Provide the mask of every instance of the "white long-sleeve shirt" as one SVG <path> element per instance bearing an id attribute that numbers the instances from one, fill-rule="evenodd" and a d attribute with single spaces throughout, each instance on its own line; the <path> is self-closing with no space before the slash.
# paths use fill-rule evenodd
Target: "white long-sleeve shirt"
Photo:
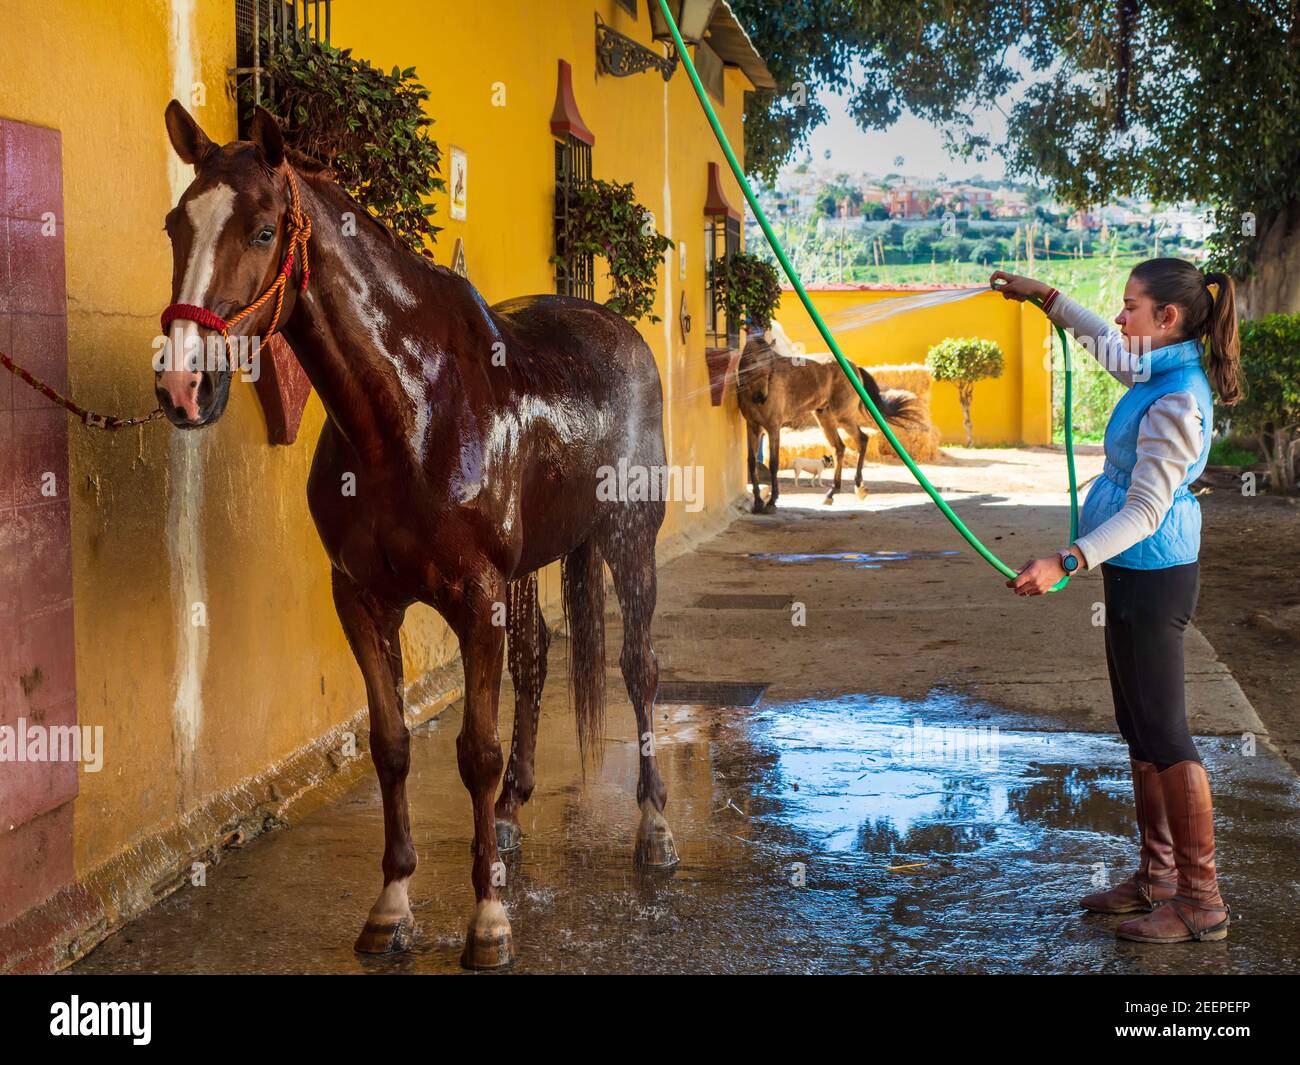
<path id="1" fill-rule="evenodd" d="M 1075 542 L 1088 568 L 1093 568 L 1155 533 L 1171 507 L 1175 491 L 1200 456 L 1204 429 L 1199 407 L 1190 391 L 1169 393 L 1154 402 L 1139 423 L 1137 456 L 1124 506 L 1108 520 Z M 1095 359 L 1126 387 L 1132 387 L 1131 357 L 1124 347 L 1122 335 L 1100 317 L 1064 295 L 1057 296 L 1048 317 L 1091 347 Z"/>

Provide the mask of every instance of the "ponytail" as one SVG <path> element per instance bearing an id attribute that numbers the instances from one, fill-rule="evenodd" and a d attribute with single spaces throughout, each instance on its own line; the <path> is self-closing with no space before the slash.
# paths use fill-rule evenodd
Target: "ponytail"
<path id="1" fill-rule="evenodd" d="M 1182 312 L 1184 338 L 1202 340 L 1208 353 L 1207 375 L 1221 403 L 1233 406 L 1243 395 L 1240 361 L 1240 345 L 1234 282 L 1229 275 L 1221 272 L 1204 273 L 1189 261 L 1173 258 L 1160 258 L 1142 262 L 1132 270 L 1132 277 L 1139 281 L 1159 309 L 1175 304 Z"/>
<path id="2" fill-rule="evenodd" d="M 1240 360 L 1240 343 L 1234 281 L 1223 272 L 1209 272 L 1205 274 L 1207 289 L 1213 300 L 1205 333 L 1209 360 L 1207 374 L 1221 403 L 1231 406 L 1242 398 Z"/>

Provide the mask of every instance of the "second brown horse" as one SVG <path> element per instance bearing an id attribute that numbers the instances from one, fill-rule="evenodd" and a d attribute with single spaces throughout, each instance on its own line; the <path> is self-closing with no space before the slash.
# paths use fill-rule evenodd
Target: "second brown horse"
<path id="1" fill-rule="evenodd" d="M 411 754 L 404 716 L 400 625 L 411 603 L 429 603 L 458 636 L 465 677 L 464 715 L 457 745 L 459 774 L 472 799 L 474 826 L 472 881 L 476 899 L 461 960 L 469 968 L 498 968 L 514 960 L 499 853 L 519 843 L 518 809 L 533 791 L 533 755 L 549 638 L 537 601 L 536 570 L 561 559 L 564 605 L 569 627 L 571 681 L 582 748 L 597 755 L 604 738 L 604 566 L 608 562 L 625 623 L 620 663 L 641 737 L 636 862 L 666 868 L 677 860 L 654 750 L 652 710 L 659 678 L 650 632 L 656 597 L 655 545 L 665 502 L 608 499 L 597 484 L 622 462 L 654 472 L 664 468 L 661 384 L 652 351 L 622 317 L 588 300 L 550 295 L 514 299 L 490 308 L 466 280 L 408 251 L 339 188 L 323 167 L 286 151 L 276 120 L 259 108 L 250 141 L 215 145 L 175 100 L 165 114 L 171 144 L 197 176 L 167 220 L 174 258 L 173 305 L 189 316 L 170 322 L 170 350 L 182 352 L 272 289 L 282 265 L 288 277 L 279 322 L 328 413 L 307 484 L 310 508 L 331 564 L 336 611 L 366 682 L 371 748 L 384 806 L 383 886 L 355 946 L 361 952 L 405 949 L 414 931 L 408 889 L 416 864 L 404 788 Z M 169 420 L 184 430 L 211 425 L 226 407 L 231 375 L 227 369 L 192 369 L 173 358 L 155 382 Z M 494 796 L 504 765 L 497 729 L 499 686 L 508 631 L 516 702 L 513 742 L 500 796 Z M 310 220 L 310 285 L 290 252 L 296 215 Z M 273 329 L 274 299 L 241 318 L 231 334 L 264 335 Z M 347 218 L 358 219 L 355 235 L 343 232 Z"/>
<path id="2" fill-rule="evenodd" d="M 872 420 L 856 390 L 829 353 L 809 354 L 795 348 L 775 321 L 765 331 L 753 333 L 748 339 L 737 369 L 739 409 L 747 424 L 748 477 L 753 490 L 753 513 L 774 512 L 779 494 L 780 431 L 811 417 L 816 420 L 835 455 L 833 482 L 822 502 L 830 505 L 840 488 L 846 446 L 841 431 L 858 453 L 854 483 L 861 497 L 867 437 L 863 429 Z M 857 366 L 865 390 L 891 426 L 914 427 L 923 421 L 915 396 L 901 391 L 884 396 L 870 373 Z M 772 493 L 765 504 L 761 497 L 756 455 L 761 433 L 767 436 Z"/>

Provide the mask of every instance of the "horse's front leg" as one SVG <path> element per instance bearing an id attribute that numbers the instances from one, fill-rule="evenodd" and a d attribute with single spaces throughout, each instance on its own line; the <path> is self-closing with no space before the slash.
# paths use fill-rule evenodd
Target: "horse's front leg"
<path id="1" fill-rule="evenodd" d="M 493 622 L 493 608 L 505 600 L 506 582 L 498 573 L 477 574 L 466 581 L 468 599 L 455 625 L 459 637 L 465 677 L 465 706 L 461 730 L 457 738 L 457 758 L 461 778 L 470 794 L 474 820 L 472 881 L 476 900 L 461 961 L 469 969 L 494 969 L 509 966 L 514 960 L 511 927 L 502 899 L 506 870 L 499 857 L 493 797 L 502 773 L 503 759 L 496 727 L 505 630 Z"/>
<path id="2" fill-rule="evenodd" d="M 763 513 L 763 503 L 757 465 L 757 450 L 761 429 L 756 425 L 746 419 L 748 473 L 753 495 L 753 513 Z"/>
<path id="3" fill-rule="evenodd" d="M 417 862 L 412 843 L 405 786 L 409 765 L 409 734 L 403 714 L 403 683 L 400 628 L 405 609 L 381 603 L 337 569 L 333 573 L 333 594 L 338 616 L 363 675 L 367 693 L 370 726 L 369 745 L 380 786 L 384 813 L 385 846 L 382 864 L 384 886 L 354 947 L 360 953 L 384 953 L 408 948 L 414 929 L 407 888 Z"/>
<path id="4" fill-rule="evenodd" d="M 776 510 L 779 491 L 780 443 L 781 427 L 779 423 L 768 428 L 767 433 L 769 448 L 769 470 L 771 478 L 771 493 L 764 509 L 765 512 L 770 513 Z"/>

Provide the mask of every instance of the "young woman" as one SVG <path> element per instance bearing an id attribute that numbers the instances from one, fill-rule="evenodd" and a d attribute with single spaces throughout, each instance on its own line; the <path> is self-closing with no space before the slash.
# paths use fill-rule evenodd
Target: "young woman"
<path id="1" fill-rule="evenodd" d="M 1210 785 L 1190 734 L 1185 711 L 1183 637 L 1197 601 L 1201 509 L 1188 489 L 1206 465 L 1211 439 L 1214 395 L 1229 406 L 1240 398 L 1239 345 L 1233 281 L 1223 273 L 1207 273 L 1180 259 L 1164 258 L 1144 261 L 1131 272 L 1114 328 L 1055 289 L 1033 279 L 997 271 L 990 283 L 1008 299 L 1039 301 L 1053 323 L 1066 328 L 1128 389 L 1115 407 L 1105 433 L 1105 468 L 1088 493 L 1080 518 L 1080 538 L 1058 553 L 1026 563 L 1008 586 L 1021 596 L 1042 594 L 1069 572 L 1101 566 L 1106 607 L 1105 642 L 1117 723 L 1130 751 L 1141 850 L 1137 872 L 1116 887 L 1081 899 L 1084 909 L 1109 914 L 1144 913 L 1117 926 L 1118 937 L 1151 944 L 1226 938 L 1230 913 L 1217 888 Z"/>

